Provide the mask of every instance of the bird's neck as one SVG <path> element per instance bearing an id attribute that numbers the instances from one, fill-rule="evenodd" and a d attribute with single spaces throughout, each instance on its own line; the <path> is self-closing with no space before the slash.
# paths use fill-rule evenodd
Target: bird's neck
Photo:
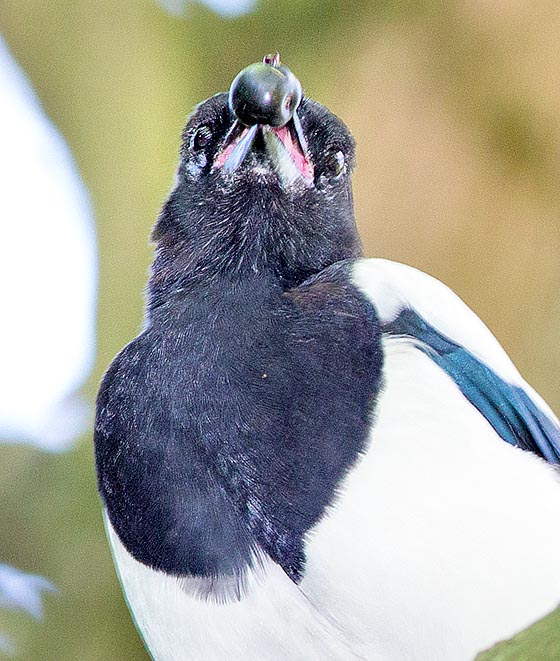
<path id="1" fill-rule="evenodd" d="M 148 289 L 148 306 L 150 310 L 186 293 L 224 288 L 224 285 L 250 288 L 258 281 L 263 288 L 287 290 L 298 286 L 314 275 L 336 262 L 361 256 L 362 248 L 351 208 L 344 197 L 345 205 L 321 213 L 309 202 L 306 208 L 309 213 L 303 213 L 287 203 L 281 204 L 263 186 L 246 194 L 250 200 L 236 206 L 227 205 L 216 209 L 215 204 L 208 200 L 201 206 L 192 206 L 174 201 L 179 192 L 175 192 L 165 204 L 152 236 L 157 246 Z"/>
<path id="2" fill-rule="evenodd" d="M 219 268 L 218 264 L 208 263 L 201 267 L 195 267 L 162 251 L 156 256 L 148 286 L 147 316 L 149 320 L 181 316 L 184 322 L 195 322 L 198 318 L 204 325 L 208 325 L 213 317 L 229 317 L 238 310 L 260 309 L 277 307 L 283 292 L 290 287 L 274 270 L 265 268 L 231 269 Z"/>
<path id="3" fill-rule="evenodd" d="M 262 255 L 255 249 L 251 251 L 246 248 L 243 257 L 232 251 L 230 261 L 224 261 L 219 247 L 215 245 L 215 251 L 210 251 L 204 261 L 196 252 L 196 248 L 184 244 L 179 246 L 158 248 L 151 272 L 148 288 L 148 311 L 150 315 L 163 306 L 173 306 L 175 302 L 189 300 L 193 305 L 198 300 L 215 300 L 228 299 L 231 305 L 234 298 L 261 300 L 280 297 L 282 293 L 298 286 L 317 273 L 336 261 L 357 256 L 356 250 L 348 254 L 336 253 L 336 259 L 314 263 L 309 263 L 304 266 L 282 263 L 277 260 L 272 260 L 269 255 Z"/>

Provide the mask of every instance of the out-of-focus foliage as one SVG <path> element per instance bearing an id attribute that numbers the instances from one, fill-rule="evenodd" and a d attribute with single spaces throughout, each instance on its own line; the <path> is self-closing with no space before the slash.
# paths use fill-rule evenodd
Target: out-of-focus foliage
<path id="1" fill-rule="evenodd" d="M 0 326 L 0 441 L 8 443 L 32 443 L 42 449 L 65 450 L 87 426 L 89 406 L 75 392 L 87 376 L 93 362 L 96 268 L 96 252 L 91 211 L 84 186 L 74 167 L 71 156 L 62 138 L 42 111 L 30 85 L 0 38 L 0 199 L 3 242 L 0 263 L 0 295 L 4 317 Z M 41 576 L 25 573 L 11 566 L 0 564 L 0 609 L 25 612 L 38 620 L 43 614 L 42 593 L 55 591 L 53 585 Z M 15 643 L 0 630 L 0 652 L 11 655 L 17 651 Z"/>
<path id="2" fill-rule="evenodd" d="M 27 613 L 37 620 L 42 619 L 43 613 L 42 592 L 56 592 L 55 588 L 49 581 L 42 577 L 37 575 L 27 574 L 7 565 L 0 564 L 0 608 L 5 608 L 15 610 L 21 610 Z"/>
<path id="3" fill-rule="evenodd" d="M 559 656 L 560 608 L 557 608 L 553 613 L 542 619 L 526 630 L 518 634 L 510 640 L 502 642 L 477 656 L 476 661 L 558 661 Z"/>
<path id="4" fill-rule="evenodd" d="M 328 105 L 349 124 L 358 142 L 358 166 L 355 177 L 356 210 L 367 253 L 408 262 L 445 280 L 481 315 L 509 351 L 521 371 L 558 413 L 560 406 L 560 102 L 558 45 L 560 6 L 550 0 L 484 0 L 357 0 L 349 4 L 331 0 L 260 0 L 251 13 L 228 20 L 198 2 L 189 3 L 183 16 L 170 15 L 156 1 L 116 2 L 108 0 L 4 0 L 0 5 L 0 31 L 33 83 L 46 110 L 69 143 L 93 199 L 100 250 L 100 292 L 97 364 L 86 393 L 92 401 L 101 375 L 114 354 L 140 330 L 144 286 L 151 253 L 147 236 L 172 182 L 182 126 L 193 104 L 227 87 L 240 68 L 277 49 L 312 97 Z M 77 451 L 61 456 L 42 455 L 21 447 L 7 447 L 0 468 L 0 559 L 50 577 L 61 594 L 48 602 L 44 626 L 38 627 L 22 619 L 7 622 L 26 659 L 84 660 L 147 659 L 124 604 L 105 541 L 95 484 L 91 442 L 87 436 Z"/>
<path id="5" fill-rule="evenodd" d="M 44 592 L 56 592 L 54 586 L 47 580 L 41 576 L 24 573 L 11 566 L 0 564 L 0 608 L 15 611 L 22 611 L 30 615 L 36 620 L 41 620 L 43 616 L 43 605 L 42 598 Z M 17 648 L 14 642 L 8 637 L 0 632 L 0 653 L 11 655 L 16 653 Z"/>
<path id="6" fill-rule="evenodd" d="M 0 264 L 0 298 L 5 315 L 0 328 L 0 442 L 31 442 L 44 449 L 57 450 L 66 449 L 87 426 L 89 406 L 74 394 L 87 376 L 93 364 L 96 273 L 96 251 L 92 216 L 88 196 L 66 145 L 56 129 L 44 114 L 24 74 L 20 71 L 0 37 L 0 215 L 2 221 L 2 244 Z"/>

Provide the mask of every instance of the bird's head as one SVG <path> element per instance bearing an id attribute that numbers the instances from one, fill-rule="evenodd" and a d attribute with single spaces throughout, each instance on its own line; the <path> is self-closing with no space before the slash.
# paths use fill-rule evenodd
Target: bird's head
<path id="1" fill-rule="evenodd" d="M 355 225 L 350 178 L 354 163 L 354 142 L 346 126 L 325 107 L 303 95 L 300 83 L 276 56 L 266 56 L 263 62 L 246 67 L 234 80 L 228 94 L 219 94 L 197 105 L 184 130 L 176 184 L 163 208 L 153 235 L 158 245 L 159 267 L 194 278 L 224 274 L 231 278 L 249 272 L 256 274 L 274 274 L 286 287 L 295 285 L 334 262 L 361 254 L 361 246 Z"/>

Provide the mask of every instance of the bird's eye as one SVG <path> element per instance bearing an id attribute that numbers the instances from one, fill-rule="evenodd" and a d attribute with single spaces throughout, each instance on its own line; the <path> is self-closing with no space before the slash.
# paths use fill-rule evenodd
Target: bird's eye
<path id="1" fill-rule="evenodd" d="M 294 104 L 294 95 L 292 94 L 288 94 L 285 98 L 283 102 L 285 111 L 289 113 L 293 110 Z"/>
<path id="2" fill-rule="evenodd" d="M 212 138 L 212 131 L 207 125 L 203 125 L 196 130 L 192 136 L 191 141 L 191 149 L 194 151 L 198 151 L 202 149 L 207 146 L 210 142 Z"/>
<path id="3" fill-rule="evenodd" d="M 344 173 L 345 169 L 345 158 L 342 151 L 333 151 L 327 155 L 325 163 L 324 174 L 330 181 L 336 181 L 340 179 Z"/>

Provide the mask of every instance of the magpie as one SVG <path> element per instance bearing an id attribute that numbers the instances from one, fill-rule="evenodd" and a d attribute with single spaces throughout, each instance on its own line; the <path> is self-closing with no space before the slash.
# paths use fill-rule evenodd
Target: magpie
<path id="1" fill-rule="evenodd" d="M 353 138 L 341 120 L 305 94 L 295 75 L 274 54 L 240 72 L 228 90 L 197 105 L 184 130 L 176 181 L 154 227 L 155 256 L 148 284 L 144 329 L 112 362 L 99 390 L 95 430 L 96 465 L 108 537 L 127 603 L 146 646 L 154 660 L 308 660 L 461 661 L 532 623 L 560 603 L 560 478 L 560 425 L 555 415 L 522 378 L 491 332 L 469 308 L 441 282 L 411 267 L 380 259 L 364 259 L 353 212 L 351 177 L 355 159 Z"/>

